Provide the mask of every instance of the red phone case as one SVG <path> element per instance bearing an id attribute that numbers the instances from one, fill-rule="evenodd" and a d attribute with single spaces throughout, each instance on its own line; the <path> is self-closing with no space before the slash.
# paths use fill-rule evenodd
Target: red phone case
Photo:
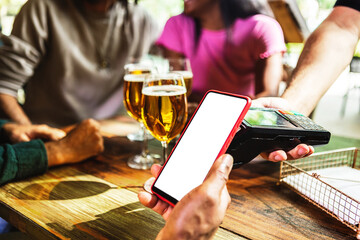
<path id="1" fill-rule="evenodd" d="M 170 158 L 173 152 L 176 148 L 178 144 L 181 140 L 183 135 L 186 131 L 191 122 L 195 116 L 197 112 L 207 95 L 211 92 L 228 95 L 237 97 L 245 99 L 247 102 L 242 111 L 230 133 L 216 158 L 216 159 L 220 157 L 221 155 L 225 153 L 236 133 L 239 127 L 245 116 L 251 105 L 251 100 L 249 97 L 220 91 L 214 90 L 208 90 L 200 102 L 198 106 L 187 125 L 186 126 L 183 130 L 180 137 L 169 155 L 166 161 L 162 167 L 157 177 L 151 187 L 152 191 L 157 197 L 166 202 L 172 206 L 176 205 L 174 204 L 159 194 L 153 191 L 153 188 L 155 183 L 157 179 L 160 175 Z"/>

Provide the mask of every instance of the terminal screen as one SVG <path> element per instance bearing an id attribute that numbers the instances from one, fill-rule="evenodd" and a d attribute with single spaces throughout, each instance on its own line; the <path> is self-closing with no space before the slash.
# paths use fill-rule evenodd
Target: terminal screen
<path id="1" fill-rule="evenodd" d="M 265 110 L 267 111 L 252 109 L 250 109 L 247 113 L 245 117 L 246 122 L 253 126 L 275 127 L 296 128 L 296 126 L 283 117 L 275 111 L 271 111 Z"/>

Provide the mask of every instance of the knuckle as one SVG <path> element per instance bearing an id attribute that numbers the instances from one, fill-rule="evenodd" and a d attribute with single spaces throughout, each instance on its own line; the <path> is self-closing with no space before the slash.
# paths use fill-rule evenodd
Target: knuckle
<path id="1" fill-rule="evenodd" d="M 213 194 L 212 194 L 208 192 L 206 192 L 203 197 L 204 201 L 204 205 L 209 208 L 211 208 L 217 206 L 218 201 L 218 197 Z"/>
<path id="2" fill-rule="evenodd" d="M 38 127 L 40 130 L 44 130 L 48 128 L 49 127 L 45 124 L 42 124 L 38 125 Z"/>

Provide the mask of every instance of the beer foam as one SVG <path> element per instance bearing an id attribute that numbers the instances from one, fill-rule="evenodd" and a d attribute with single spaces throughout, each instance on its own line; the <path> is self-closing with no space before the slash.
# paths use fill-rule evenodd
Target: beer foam
<path id="1" fill-rule="evenodd" d="M 144 82 L 146 77 L 150 74 L 126 74 L 124 77 L 124 81 L 133 82 Z"/>
<path id="2" fill-rule="evenodd" d="M 182 75 L 184 79 L 185 78 L 192 78 L 193 77 L 193 73 L 190 71 L 172 71 L 172 73 L 177 73 Z"/>
<path id="3" fill-rule="evenodd" d="M 174 96 L 179 95 L 186 94 L 186 89 L 184 86 L 170 85 L 165 85 L 161 86 L 153 86 L 147 87 L 142 90 L 142 94 L 150 96 Z"/>

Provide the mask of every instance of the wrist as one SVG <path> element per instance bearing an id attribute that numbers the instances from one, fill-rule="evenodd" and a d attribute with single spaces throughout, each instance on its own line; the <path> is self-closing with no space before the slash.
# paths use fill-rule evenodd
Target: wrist
<path id="1" fill-rule="evenodd" d="M 48 143 L 45 143 L 46 154 L 47 152 L 48 165 L 49 167 L 53 166 L 60 165 L 63 163 L 64 156 L 62 151 L 66 150 L 64 149 L 63 149 L 59 146 L 59 142 L 47 142 Z"/>

